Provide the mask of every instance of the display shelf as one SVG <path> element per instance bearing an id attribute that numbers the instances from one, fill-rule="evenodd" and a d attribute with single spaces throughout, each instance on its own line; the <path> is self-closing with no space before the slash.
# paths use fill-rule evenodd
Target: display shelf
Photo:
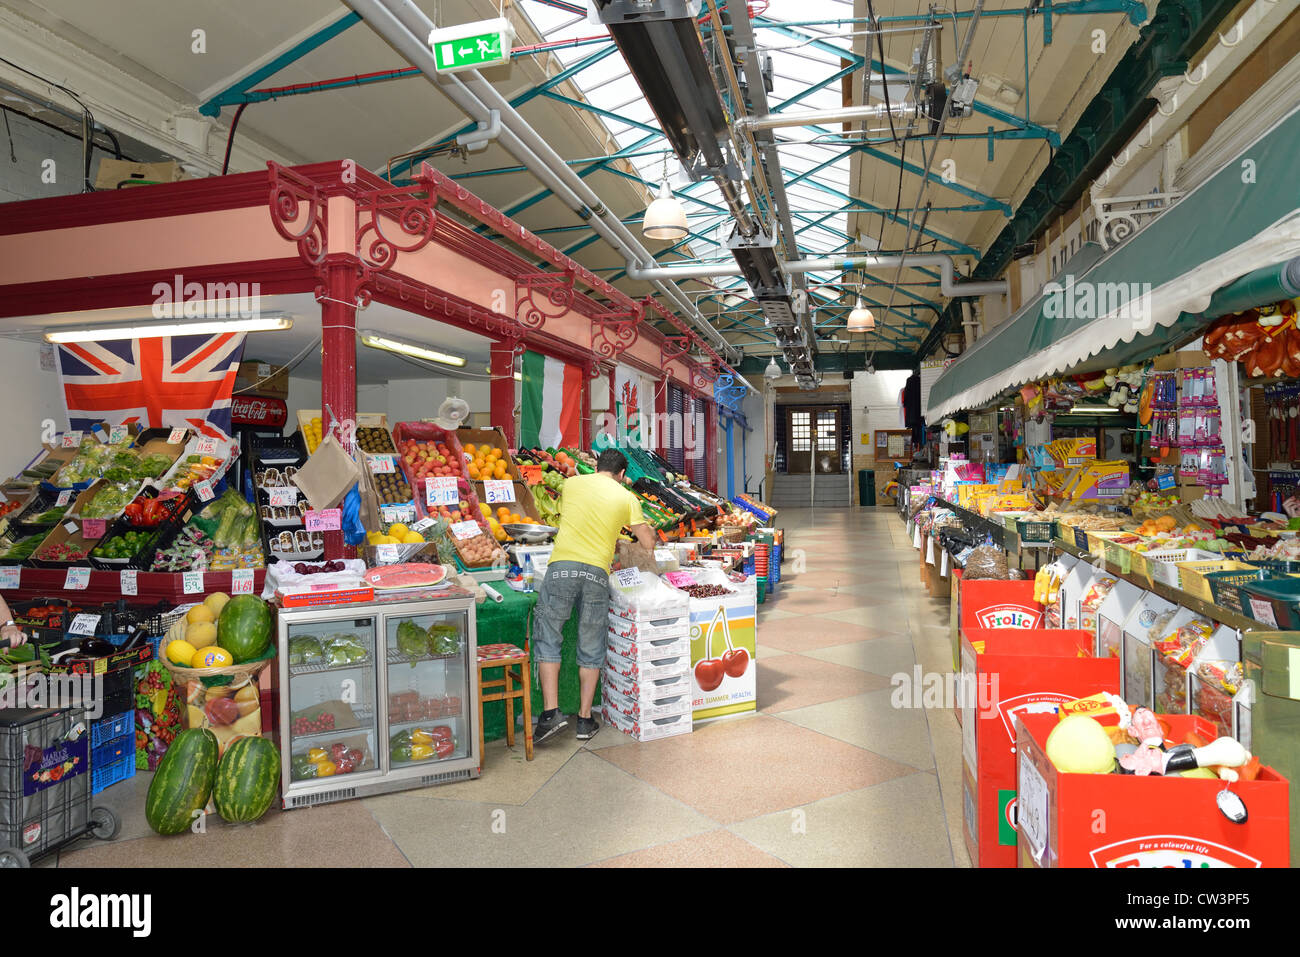
<path id="1" fill-rule="evenodd" d="M 461 657 L 462 650 L 459 646 L 456 652 L 443 655 L 424 655 L 412 657 L 397 649 L 387 649 L 387 664 L 392 665 L 418 663 L 426 661 L 433 661 L 455 659 Z"/>
<path id="2" fill-rule="evenodd" d="M 304 665 L 290 666 L 288 673 L 290 678 L 308 675 L 324 674 L 339 671 L 362 669 L 371 666 L 373 662 L 372 657 L 368 656 L 361 661 L 338 665 Z"/>
<path id="3" fill-rule="evenodd" d="M 373 707 L 358 706 L 352 709 L 354 717 L 360 722 L 372 722 L 368 723 L 360 723 L 351 727 L 337 727 L 316 732 L 302 733 L 289 733 L 295 746 L 304 741 L 327 737 L 335 737 L 360 733 L 371 733 L 374 729 L 373 719 L 375 713 Z"/>
<path id="4" fill-rule="evenodd" d="M 999 548 L 1005 548 L 1007 531 L 1005 526 L 984 517 L 956 504 L 935 496 L 935 502 L 942 506 L 951 510 L 961 518 L 964 524 L 982 533 L 988 534 Z"/>

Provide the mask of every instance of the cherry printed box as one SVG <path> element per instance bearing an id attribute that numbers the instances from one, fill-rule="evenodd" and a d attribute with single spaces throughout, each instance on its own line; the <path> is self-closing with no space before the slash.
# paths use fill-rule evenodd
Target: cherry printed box
<path id="1" fill-rule="evenodd" d="M 692 682 L 692 710 L 695 721 L 732 715 L 756 710 L 756 626 L 757 584 L 753 575 L 741 583 L 731 582 L 724 573 L 716 572 L 717 578 L 731 594 L 709 598 L 692 598 L 689 603 L 690 647 Z M 707 573 L 695 572 L 702 584 L 714 584 L 716 580 L 707 577 Z"/>
<path id="2" fill-rule="evenodd" d="M 1017 716 L 1018 862 L 1021 867 L 1158 868 L 1289 867 L 1289 782 L 1269 766 L 1262 766 L 1255 780 L 1232 782 L 1179 776 L 1063 773 L 1045 755 L 1046 740 L 1058 721 L 1055 715 L 1027 714 Z M 1207 740 L 1216 735 L 1210 722 L 1193 715 L 1159 715 L 1168 728 L 1167 744 L 1181 743 L 1190 731 Z M 1231 822 L 1219 809 L 1215 797 L 1227 787 L 1244 803 L 1248 818 L 1242 823 Z"/>
<path id="3" fill-rule="evenodd" d="M 1080 630 L 1030 630 L 1004 628 L 1000 629 L 970 629 L 964 633 L 962 651 L 963 676 L 958 696 L 964 712 L 962 726 L 963 776 L 963 830 L 973 865 L 981 867 L 1016 867 L 1016 802 L 1015 717 L 1023 713 L 1049 712 L 1054 721 L 1057 705 L 1100 692 L 1118 693 L 1120 665 L 1116 658 L 1092 658 L 1093 634 Z"/>

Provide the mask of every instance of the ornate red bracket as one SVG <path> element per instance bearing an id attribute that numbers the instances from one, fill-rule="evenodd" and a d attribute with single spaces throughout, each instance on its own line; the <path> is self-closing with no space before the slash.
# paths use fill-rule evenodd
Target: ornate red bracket
<path id="1" fill-rule="evenodd" d="M 402 187 L 369 191 L 359 194 L 356 201 L 357 223 L 355 234 L 355 249 L 368 276 L 389 271 L 395 263 L 398 253 L 414 253 L 425 247 L 432 239 L 437 217 L 435 206 L 438 198 L 419 187 Z M 396 238 L 389 234 L 394 223 L 402 235 Z"/>
<path id="2" fill-rule="evenodd" d="M 323 266 L 326 250 L 327 208 L 324 194 L 315 183 L 272 161 L 268 161 L 269 179 L 269 208 L 274 227 L 284 239 L 296 243 L 301 260 L 319 271 Z"/>
<path id="3" fill-rule="evenodd" d="M 689 351 L 692 343 L 691 339 L 685 336 L 670 336 L 664 338 L 661 348 L 661 364 L 665 366 L 669 363 L 686 355 Z"/>
<path id="4" fill-rule="evenodd" d="M 639 335 L 639 325 L 643 317 L 643 311 L 639 305 L 632 310 L 625 312 L 612 312 L 592 317 L 591 321 L 595 327 L 592 338 L 592 350 L 599 356 L 609 359 L 616 359 L 623 352 L 637 342 Z"/>
<path id="5" fill-rule="evenodd" d="M 567 271 L 563 273 L 533 273 L 515 277 L 515 318 L 519 323 L 528 328 L 537 330 L 543 327 L 547 319 L 557 318 L 570 310 L 574 299 L 574 273 Z M 537 300 L 540 293 L 542 301 Z"/>

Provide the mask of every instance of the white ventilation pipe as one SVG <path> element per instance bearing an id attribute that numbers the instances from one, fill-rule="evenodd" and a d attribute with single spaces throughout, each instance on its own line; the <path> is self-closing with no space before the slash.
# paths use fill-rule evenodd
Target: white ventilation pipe
<path id="1" fill-rule="evenodd" d="M 942 295 L 952 298 L 989 295 L 1004 295 L 1008 293 L 1008 280 L 957 283 L 955 277 L 955 269 L 951 258 L 941 254 L 911 254 L 904 256 L 873 256 L 833 257 L 789 261 L 782 264 L 782 269 L 788 273 L 804 273 L 816 271 L 848 271 L 858 267 L 896 267 L 906 265 L 916 267 L 936 267 L 940 270 Z M 717 262 L 698 265 L 670 266 L 659 266 L 651 268 L 629 267 L 627 271 L 629 278 L 649 281 L 658 279 L 676 281 L 742 275 L 741 267 L 735 262 Z"/>
<path id="2" fill-rule="evenodd" d="M 777 113 L 760 116 L 743 116 L 736 119 L 733 124 L 738 131 L 749 131 L 817 125 L 877 118 L 890 115 L 905 116 L 915 112 L 914 106 L 905 104 L 892 105 L 888 110 L 884 105 L 867 105 L 820 111 L 808 111 L 797 113 Z"/>

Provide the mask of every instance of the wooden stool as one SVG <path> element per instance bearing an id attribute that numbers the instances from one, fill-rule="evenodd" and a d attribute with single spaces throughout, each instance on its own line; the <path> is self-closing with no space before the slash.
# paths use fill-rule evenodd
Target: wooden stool
<path id="1" fill-rule="evenodd" d="M 533 761 L 533 725 L 531 719 L 531 681 L 527 643 L 524 648 L 506 643 L 479 646 L 477 650 L 478 680 L 482 704 L 504 700 L 506 704 L 506 737 L 508 746 L 514 747 L 515 742 L 514 700 L 522 699 L 526 760 Z M 483 716 L 480 712 L 479 731 L 480 763 L 483 759 L 485 739 Z M 503 678 L 484 681 L 484 669 L 503 668 Z M 488 689 L 501 689 L 498 693 L 487 694 Z"/>

